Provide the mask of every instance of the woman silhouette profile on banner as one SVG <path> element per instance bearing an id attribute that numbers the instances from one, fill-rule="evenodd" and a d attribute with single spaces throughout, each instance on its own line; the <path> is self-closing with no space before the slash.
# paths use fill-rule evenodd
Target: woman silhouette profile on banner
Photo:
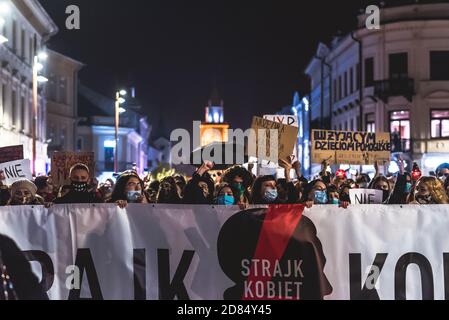
<path id="1" fill-rule="evenodd" d="M 322 300 L 324 296 L 331 294 L 333 289 L 324 273 L 325 258 L 321 243 L 317 236 L 317 231 L 312 221 L 303 215 L 304 205 L 276 205 L 265 208 L 251 209 L 240 212 L 228 219 L 221 229 L 218 239 L 217 248 L 219 262 L 223 271 L 236 285 L 224 291 L 224 300 Z"/>

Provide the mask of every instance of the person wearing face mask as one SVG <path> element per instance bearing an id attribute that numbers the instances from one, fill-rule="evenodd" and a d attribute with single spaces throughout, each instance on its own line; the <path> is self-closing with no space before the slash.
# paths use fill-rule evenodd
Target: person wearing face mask
<path id="1" fill-rule="evenodd" d="M 71 183 L 71 190 L 67 194 L 62 197 L 55 200 L 54 203 L 57 204 L 79 204 L 86 203 L 84 204 L 95 203 L 102 203 L 102 201 L 95 192 L 90 192 L 89 189 L 90 174 L 89 170 L 87 166 L 83 164 L 75 164 L 70 170 L 69 176 Z"/>
<path id="2" fill-rule="evenodd" d="M 438 178 L 439 179 L 444 183 L 445 180 L 448 176 L 449 178 L 449 163 L 442 163 L 436 170 L 436 174 Z"/>
<path id="3" fill-rule="evenodd" d="M 215 188 L 214 199 L 214 204 L 218 205 L 222 205 L 229 206 L 236 205 L 238 202 L 239 191 L 227 183 L 221 183 Z"/>
<path id="4" fill-rule="evenodd" d="M 183 204 L 206 204 L 213 205 L 214 195 L 214 183 L 208 172 L 213 169 L 214 165 L 211 161 L 204 161 L 200 168 L 194 173 L 191 180 L 187 184 L 184 191 L 184 197 L 182 200 Z"/>
<path id="5" fill-rule="evenodd" d="M 129 171 L 124 173 L 119 176 L 115 185 L 109 202 L 117 204 L 117 206 L 121 208 L 125 208 L 129 203 L 141 203 L 141 204 L 150 202 L 148 197 L 144 191 L 144 183 L 136 173 L 132 171 Z"/>
<path id="6" fill-rule="evenodd" d="M 307 185 L 304 187 L 302 202 L 308 204 L 309 206 L 313 204 L 317 205 L 321 205 L 328 204 L 329 200 L 327 192 L 327 186 L 322 180 L 318 179 L 313 181 L 312 181 Z"/>
<path id="7" fill-rule="evenodd" d="M 382 176 L 377 176 L 379 177 L 374 178 L 372 182 L 370 184 L 369 189 L 381 190 L 383 193 L 382 201 L 384 204 L 388 204 L 388 202 L 390 195 L 390 183 L 386 177 Z"/>
<path id="8" fill-rule="evenodd" d="M 244 204 L 248 204 L 250 196 L 249 189 L 254 181 L 253 177 L 250 171 L 246 170 L 244 167 L 236 165 L 226 170 L 223 175 L 222 180 L 223 182 L 227 183 L 237 190 L 238 194 L 237 196 L 238 200 L 238 203 Z"/>
<path id="9" fill-rule="evenodd" d="M 11 198 L 7 204 L 11 206 L 32 205 L 44 205 L 44 199 L 37 194 L 37 188 L 35 184 L 27 179 L 23 179 L 15 182 L 11 186 Z"/>
<path id="10" fill-rule="evenodd" d="M 430 205 L 433 204 L 449 204 L 449 199 L 440 180 L 434 177 L 421 177 L 418 181 L 413 191 L 413 196 L 414 200 L 409 203 L 414 204 Z"/>
<path id="11" fill-rule="evenodd" d="M 251 192 L 251 204 L 281 204 L 278 198 L 278 194 L 276 180 L 273 176 L 261 176 L 256 179 L 252 187 Z"/>
<path id="12" fill-rule="evenodd" d="M 363 173 L 359 175 L 356 180 L 356 185 L 357 183 L 358 188 L 363 189 L 367 189 L 371 180 L 368 174 Z"/>

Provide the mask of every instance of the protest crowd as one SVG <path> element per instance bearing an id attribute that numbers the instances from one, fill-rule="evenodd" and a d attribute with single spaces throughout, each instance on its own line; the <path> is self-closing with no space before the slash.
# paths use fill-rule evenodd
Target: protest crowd
<path id="1" fill-rule="evenodd" d="M 108 203 L 115 204 L 123 209 L 130 203 L 171 204 L 238 205 L 242 208 L 250 205 L 287 204 L 303 204 L 310 208 L 314 205 L 337 205 L 346 209 L 351 203 L 349 194 L 351 189 L 369 189 L 382 191 L 382 204 L 449 204 L 449 164 L 445 163 L 436 168 L 435 176 L 423 176 L 415 163 L 412 172 L 405 171 L 403 161 L 398 162 L 400 170 L 396 175 L 382 175 L 376 165 L 376 172 L 373 178 L 363 172 L 351 176 L 348 171 L 338 170 L 333 174 L 327 162 L 323 160 L 321 173 L 313 179 L 309 180 L 302 176 L 300 162 L 281 160 L 279 165 L 285 170 L 285 178 L 277 179 L 273 176 L 256 176 L 252 173 L 253 165 L 249 165 L 248 169 L 237 165 L 216 174 L 214 180 L 210 173 L 214 168 L 214 163 L 205 161 L 189 179 L 179 174 L 168 175 L 157 181 L 150 174 L 144 177 L 139 176 L 135 170 L 129 170 L 118 175 L 116 181 L 109 179 L 99 184 L 86 165 L 80 163 L 70 167 L 70 185 L 58 186 L 53 185 L 51 176 L 38 176 L 32 181 L 24 179 L 15 182 L 11 185 L 4 185 L 4 173 L 0 171 L 0 206 L 44 205 L 49 207 L 55 204 Z M 291 178 L 293 170 L 295 178 Z"/>

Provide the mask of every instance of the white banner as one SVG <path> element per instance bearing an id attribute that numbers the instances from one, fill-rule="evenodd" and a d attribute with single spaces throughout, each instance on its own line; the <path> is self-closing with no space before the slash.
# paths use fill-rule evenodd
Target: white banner
<path id="1" fill-rule="evenodd" d="M 54 207 L 48 210 L 41 207 L 0 207 L 0 232 L 14 239 L 30 260 L 35 273 L 43 282 L 51 299 L 87 298 L 106 299 L 219 299 L 382 299 L 445 299 L 445 292 L 449 292 L 449 241 L 446 241 L 449 228 L 449 206 L 397 206 L 367 205 L 353 206 L 346 210 L 332 206 L 317 206 L 303 211 L 303 206 L 281 206 L 269 208 L 255 208 L 241 213 L 237 207 L 131 205 L 126 209 L 120 209 L 113 205 L 71 205 Z M 81 274 L 81 290 L 71 289 L 75 263 Z"/>

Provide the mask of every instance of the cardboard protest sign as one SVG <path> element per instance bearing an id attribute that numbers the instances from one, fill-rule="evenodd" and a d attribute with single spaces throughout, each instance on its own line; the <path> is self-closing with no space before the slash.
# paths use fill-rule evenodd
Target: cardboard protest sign
<path id="1" fill-rule="evenodd" d="M 32 180 L 31 163 L 29 159 L 13 161 L 0 164 L 0 171 L 3 171 L 5 178 L 4 184 L 10 185 L 19 180 L 27 179 Z"/>
<path id="2" fill-rule="evenodd" d="M 266 119 L 271 121 L 281 123 L 290 126 L 299 127 L 299 123 L 298 118 L 297 116 L 287 115 L 264 115 L 264 119 Z"/>
<path id="3" fill-rule="evenodd" d="M 299 129 L 299 123 L 298 118 L 297 116 L 287 115 L 264 115 L 264 119 L 284 124 L 289 126 L 298 127 Z M 298 157 L 297 145 L 295 143 L 295 146 L 292 155 L 295 158 L 292 160 L 297 161 Z M 263 164 L 261 165 L 266 166 L 273 168 L 274 167 L 278 167 L 271 163 Z"/>
<path id="4" fill-rule="evenodd" d="M 382 204 L 383 202 L 383 194 L 382 190 L 368 189 L 351 189 L 350 192 L 350 198 L 351 204 Z"/>
<path id="5" fill-rule="evenodd" d="M 252 128 L 254 131 L 250 138 L 250 142 L 248 148 L 248 155 L 256 157 L 260 160 L 267 160 L 277 163 L 279 159 L 286 159 L 293 154 L 294 148 L 297 142 L 299 129 L 296 127 L 286 125 L 258 117 L 253 117 Z M 271 154 L 270 150 L 277 150 L 277 154 Z"/>
<path id="6" fill-rule="evenodd" d="M 377 161 L 390 161 L 391 149 L 390 134 L 388 133 L 349 132 L 345 131 L 319 130 L 312 130 L 312 163 L 320 163 L 324 160 L 328 160 L 333 163 L 342 164 L 365 165 L 373 164 Z"/>
<path id="7" fill-rule="evenodd" d="M 70 175 L 70 168 L 74 165 L 80 163 L 87 165 L 89 169 L 91 174 L 95 174 L 94 152 L 54 152 L 52 156 L 51 165 L 51 174 L 54 186 L 70 185 L 69 173 Z"/>
<path id="8" fill-rule="evenodd" d="M 0 148 L 0 163 L 4 163 L 18 160 L 22 160 L 24 157 L 24 152 L 23 145 L 20 145 L 16 146 L 11 146 Z"/>

